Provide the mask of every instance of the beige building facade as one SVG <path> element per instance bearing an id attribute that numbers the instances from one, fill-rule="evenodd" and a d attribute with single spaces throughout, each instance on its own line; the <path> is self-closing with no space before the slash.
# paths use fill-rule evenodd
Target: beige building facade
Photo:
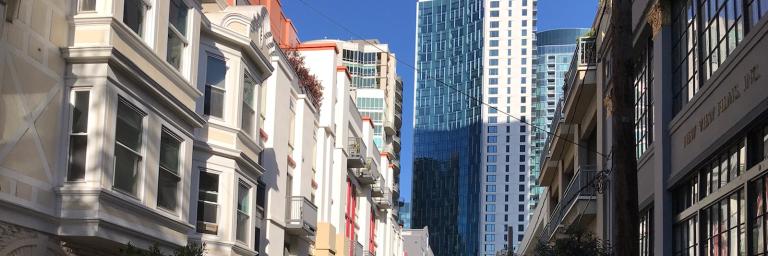
<path id="1" fill-rule="evenodd" d="M 323 102 L 318 102 L 298 78 L 286 55 L 276 44 L 268 8 L 219 0 L 134 1 L 126 0 L 94 1 L 0 0 L 0 214 L 0 255 L 115 255 L 129 243 L 143 249 L 155 244 L 166 253 L 191 243 L 205 242 L 208 255 L 346 255 L 343 248 L 358 249 L 354 245 L 365 243 L 372 253 L 402 255 L 383 246 L 392 235 L 383 228 L 368 234 L 368 224 L 386 225 L 379 209 L 392 209 L 394 201 L 381 195 L 390 194 L 387 180 L 361 181 L 354 177 L 375 171 L 391 162 L 382 163 L 382 152 L 373 145 L 374 123 L 359 113 L 349 92 L 350 77 L 335 51 L 315 51 L 319 58 L 301 50 L 311 71 L 317 73 L 325 88 Z M 356 212 L 358 235 L 345 241 L 343 219 L 347 216 L 345 184 L 357 184 L 360 210 Z"/>

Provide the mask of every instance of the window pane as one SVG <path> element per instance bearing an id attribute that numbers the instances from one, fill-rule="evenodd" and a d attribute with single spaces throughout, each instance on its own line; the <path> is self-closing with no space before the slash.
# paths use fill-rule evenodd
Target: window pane
<path id="1" fill-rule="evenodd" d="M 89 110 L 88 106 L 89 102 L 89 91 L 79 91 L 75 93 L 75 97 L 73 106 L 72 111 L 72 133 L 83 133 L 87 132 L 88 116 Z"/>
<path id="2" fill-rule="evenodd" d="M 160 167 L 158 181 L 158 198 L 157 196 L 158 206 L 175 211 L 177 205 L 178 183 L 180 181 L 179 172 L 179 163 L 180 141 L 167 132 L 163 131 L 161 136 L 160 159 Z"/>
<path id="3" fill-rule="evenodd" d="M 237 222 L 236 239 L 239 241 L 245 242 L 247 238 L 247 232 L 249 229 L 249 194 L 250 187 L 243 183 L 239 183 L 238 190 L 238 201 L 237 207 L 238 211 L 237 216 Z"/>
<path id="4" fill-rule="evenodd" d="M 188 8 L 184 4 L 181 0 L 170 0 L 169 20 L 169 24 L 178 30 L 182 35 L 186 35 L 186 28 Z"/>
<path id="5" fill-rule="evenodd" d="M 216 117 L 223 118 L 223 104 L 225 91 L 220 90 L 212 87 L 206 87 L 206 100 L 204 104 L 205 114 Z"/>
<path id="6" fill-rule="evenodd" d="M 206 75 L 206 84 L 222 88 L 225 88 L 225 77 L 227 69 L 225 62 L 221 59 L 213 57 L 208 57 Z"/>
<path id="7" fill-rule="evenodd" d="M 203 201 L 199 201 L 198 203 L 198 207 L 197 211 L 198 221 L 201 221 L 211 223 L 216 223 L 217 221 L 217 204 Z"/>
<path id="8" fill-rule="evenodd" d="M 114 187 L 125 192 L 135 195 L 137 194 L 137 187 L 138 171 L 140 160 L 139 156 L 138 156 L 128 149 L 120 145 L 116 145 L 115 150 L 115 164 Z"/>
<path id="9" fill-rule="evenodd" d="M 70 138 L 70 144 L 69 169 L 67 179 L 68 181 L 83 180 L 85 175 L 86 150 L 87 146 L 87 135 L 71 135 Z"/>
<path id="10" fill-rule="evenodd" d="M 218 175 L 206 172 L 200 172 L 199 185 L 199 195 L 197 219 L 204 222 L 215 223 L 217 222 L 217 200 L 219 177 Z"/>
<path id="11" fill-rule="evenodd" d="M 164 131 L 161 136 L 160 161 L 161 167 L 169 171 L 174 174 L 178 174 L 179 167 L 180 161 L 179 157 L 180 147 L 181 142 L 180 141 Z"/>
<path id="12" fill-rule="evenodd" d="M 242 128 L 245 132 L 254 137 L 255 133 L 255 108 L 254 101 L 255 87 L 256 85 L 254 81 L 246 74 L 244 78 L 243 96 L 242 117 Z"/>
<path id="13" fill-rule="evenodd" d="M 206 172 L 201 172 L 200 177 L 200 188 L 201 194 L 200 198 L 207 201 L 211 201 L 216 202 L 218 197 L 214 196 L 218 193 L 219 179 L 218 175 Z M 201 192 L 206 192 L 213 193 L 213 197 L 204 197 Z"/>
<path id="14" fill-rule="evenodd" d="M 95 10 L 96 0 L 80 0 L 80 11 L 93 11 Z"/>
<path id="15" fill-rule="evenodd" d="M 132 30 L 136 33 L 141 36 L 145 12 L 145 8 L 143 0 L 124 0 L 124 11 L 123 22 Z"/>
<path id="16" fill-rule="evenodd" d="M 123 145 L 135 151 L 139 151 L 140 149 L 142 133 L 142 127 L 143 115 L 139 113 L 131 107 L 121 101 L 118 105 L 116 128 L 116 140 Z"/>
<path id="17" fill-rule="evenodd" d="M 178 69 L 181 67 L 181 60 L 185 44 L 183 41 L 176 33 L 169 29 L 168 33 L 167 56 L 167 61 L 173 66 Z"/>
<path id="18" fill-rule="evenodd" d="M 249 216 L 246 215 L 240 212 L 238 212 L 237 218 L 237 222 L 236 239 L 239 241 L 244 242 L 247 240 L 247 236 L 248 224 Z"/>
<path id="19" fill-rule="evenodd" d="M 120 100 L 118 105 L 116 125 L 116 137 L 114 161 L 114 187 L 125 192 L 135 195 L 137 194 L 137 182 L 141 157 L 138 153 L 141 151 L 141 143 L 143 119 L 143 115 L 138 112 L 122 100 Z"/>
<path id="20" fill-rule="evenodd" d="M 158 206 L 171 210 L 176 210 L 177 205 L 178 185 L 180 177 L 176 175 L 165 170 L 161 169 L 159 173 L 158 182 L 158 192 L 157 202 Z"/>
<path id="21" fill-rule="evenodd" d="M 238 202 L 237 209 L 240 211 L 247 212 L 249 208 L 249 198 L 248 193 L 250 188 L 246 185 L 241 183 L 239 184 L 238 193 Z"/>

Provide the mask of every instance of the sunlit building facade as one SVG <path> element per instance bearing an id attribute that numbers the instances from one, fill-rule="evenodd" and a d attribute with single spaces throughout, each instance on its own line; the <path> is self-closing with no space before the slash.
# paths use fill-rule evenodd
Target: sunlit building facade
<path id="1" fill-rule="evenodd" d="M 539 175 L 539 168 L 540 156 L 550 132 L 550 125 L 554 117 L 557 104 L 562 98 L 564 79 L 572 59 L 578 37 L 588 32 L 590 29 L 577 28 L 573 29 L 558 29 L 536 32 L 536 45 L 537 51 L 533 70 L 534 76 L 534 87 L 532 93 L 532 125 L 536 127 L 531 130 L 530 176 L 529 182 L 530 190 L 530 199 L 528 205 L 530 212 L 534 209 L 542 189 L 537 186 L 536 182 Z"/>

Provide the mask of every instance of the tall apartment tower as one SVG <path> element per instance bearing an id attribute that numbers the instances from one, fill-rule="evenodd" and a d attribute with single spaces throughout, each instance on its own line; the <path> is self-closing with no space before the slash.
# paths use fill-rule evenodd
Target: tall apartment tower
<path id="1" fill-rule="evenodd" d="M 536 0 L 473 0 L 459 1 L 437 0 L 419 0 L 417 6 L 416 67 L 414 153 L 412 228 L 430 227 L 431 245 L 436 255 L 493 255 L 506 248 L 507 239 L 517 239 L 512 245 L 517 245 L 521 237 L 508 237 L 506 231 L 509 227 L 524 230 L 527 219 L 529 149 L 528 144 L 530 113 L 533 78 L 532 68 L 535 49 Z"/>
<path id="2" fill-rule="evenodd" d="M 577 38 L 589 32 L 587 28 L 573 28 L 571 29 L 558 29 L 536 32 L 536 46 L 537 50 L 533 70 L 535 75 L 532 95 L 531 116 L 533 125 L 542 129 L 533 128 L 531 132 L 530 177 L 529 183 L 530 199 L 527 204 L 531 213 L 536 206 L 542 191 L 537 182 L 540 171 L 540 157 L 550 131 L 550 125 L 555 115 L 555 108 L 562 98 L 564 79 L 576 48 Z"/>

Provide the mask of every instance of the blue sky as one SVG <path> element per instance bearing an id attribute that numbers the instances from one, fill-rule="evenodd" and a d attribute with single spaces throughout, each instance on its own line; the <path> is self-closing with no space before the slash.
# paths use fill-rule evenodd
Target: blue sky
<path id="1" fill-rule="evenodd" d="M 401 61 L 413 65 L 414 61 L 415 33 L 415 10 L 416 0 L 302 0 L 281 0 L 286 15 L 294 21 L 302 41 L 317 39 L 379 39 L 382 43 L 386 43 Z M 538 30 L 561 28 L 589 27 L 592 23 L 598 0 L 538 0 Z M 414 71 L 409 67 L 399 63 L 397 69 L 404 82 L 404 93 L 401 161 L 402 165 L 401 178 L 401 196 L 409 201 L 411 192 L 412 133 L 413 111 L 413 85 Z M 336 22 L 362 37 L 358 38 L 319 15 L 312 9 L 307 7 L 304 2 L 331 18 Z"/>

